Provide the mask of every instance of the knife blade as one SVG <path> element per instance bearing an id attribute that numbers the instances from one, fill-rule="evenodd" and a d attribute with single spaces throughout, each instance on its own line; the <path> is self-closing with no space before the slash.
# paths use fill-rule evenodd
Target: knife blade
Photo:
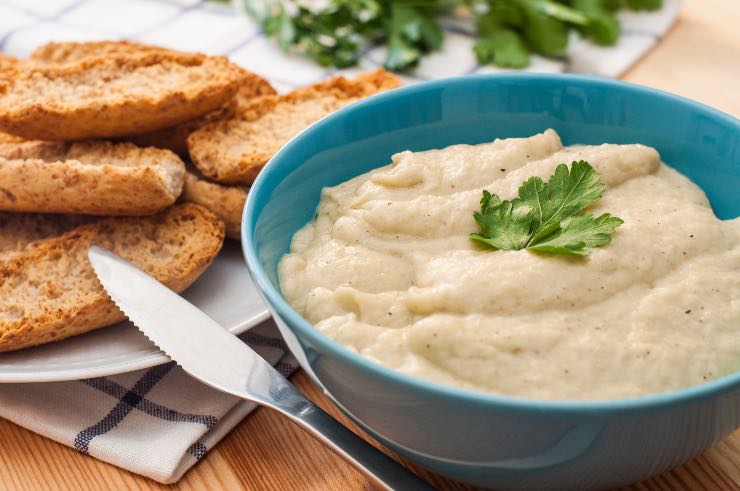
<path id="1" fill-rule="evenodd" d="M 256 380 L 273 368 L 265 360 L 199 309 L 158 281 L 112 252 L 97 246 L 91 246 L 88 256 L 100 282 L 113 301 L 137 328 L 185 370 L 215 388 L 233 393 L 232 389 L 243 390 L 245 381 Z M 260 391 L 265 389 L 264 384 L 257 383 L 253 388 Z"/>
<path id="2" fill-rule="evenodd" d="M 277 410 L 317 438 L 384 489 L 431 489 L 428 484 L 346 428 L 307 399 L 276 370 L 253 350 L 185 299 L 127 261 L 108 250 L 97 246 L 90 246 L 88 257 L 100 282 L 113 301 L 132 323 L 190 375 L 217 389 Z"/>

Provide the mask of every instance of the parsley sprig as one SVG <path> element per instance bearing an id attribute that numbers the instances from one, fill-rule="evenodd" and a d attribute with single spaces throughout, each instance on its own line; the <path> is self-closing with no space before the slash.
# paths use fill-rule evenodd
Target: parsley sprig
<path id="1" fill-rule="evenodd" d="M 610 243 L 615 230 L 623 223 L 622 219 L 606 213 L 597 217 L 582 214 L 583 210 L 602 198 L 605 185 L 600 181 L 598 172 L 586 161 L 572 162 L 570 170 L 566 164 L 560 164 L 546 184 L 540 177 L 531 177 L 521 185 L 518 191 L 519 196 L 511 201 L 501 199 L 496 195 L 484 190 L 481 200 L 481 210 L 473 213 L 482 233 L 470 233 L 470 238 L 495 249 L 514 250 L 526 249 L 537 252 L 585 256 L 589 254 L 589 248 L 602 246 Z"/>
<path id="2" fill-rule="evenodd" d="M 356 64 L 364 49 L 378 45 L 386 45 L 385 68 L 396 71 L 409 69 L 417 64 L 424 55 L 441 47 L 445 38 L 438 19 L 463 10 L 474 19 L 478 38 L 473 48 L 479 63 L 514 68 L 527 67 L 532 52 L 553 58 L 562 55 L 567 47 L 569 32 L 573 30 L 601 45 L 614 45 L 619 35 L 619 24 L 616 13 L 623 8 L 638 10 L 657 10 L 662 4 L 662 0 L 243 0 L 247 12 L 257 20 L 266 34 L 274 38 L 283 49 L 304 53 L 322 65 L 342 68 Z"/>

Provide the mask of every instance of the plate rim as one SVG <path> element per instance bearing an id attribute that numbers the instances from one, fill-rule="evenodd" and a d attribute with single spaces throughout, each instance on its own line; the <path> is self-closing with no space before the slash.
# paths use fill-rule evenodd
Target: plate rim
<path id="1" fill-rule="evenodd" d="M 0 384 L 25 383 L 66 382 L 115 375 L 153 367 L 171 361 L 169 357 L 160 350 L 156 350 L 156 345 L 152 351 L 142 355 L 135 360 L 98 365 L 94 367 L 67 369 L 58 369 L 53 372 L 47 371 L 38 373 L 28 371 L 9 374 L 0 372 Z M 263 305 L 263 311 L 227 330 L 236 335 L 241 334 L 267 320 L 271 317 L 269 310 Z"/>

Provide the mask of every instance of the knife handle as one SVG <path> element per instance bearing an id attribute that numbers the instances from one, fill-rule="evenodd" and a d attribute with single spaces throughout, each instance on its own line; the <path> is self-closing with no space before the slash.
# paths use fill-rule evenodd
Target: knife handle
<path id="1" fill-rule="evenodd" d="M 295 423 L 311 434 L 369 478 L 381 489 L 390 490 L 430 490 L 434 489 L 419 477 L 351 431 L 327 413 L 296 391 L 293 397 L 299 396 L 305 400 L 305 406 L 298 411 L 286 411 L 276 407 L 281 412 L 287 416 Z"/>

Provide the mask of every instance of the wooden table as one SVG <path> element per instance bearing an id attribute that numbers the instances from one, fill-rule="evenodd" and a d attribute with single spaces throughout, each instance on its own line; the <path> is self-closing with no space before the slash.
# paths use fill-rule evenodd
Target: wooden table
<path id="1" fill-rule="evenodd" d="M 258 410 L 245 420 L 172 489 L 254 489 L 295 490 L 328 489 L 356 490 L 370 488 L 368 481 L 286 420 L 269 411 Z M 661 43 L 624 76 L 625 80 L 666 90 L 700 101 L 740 118 L 740 2 L 736 0 L 686 0 L 679 21 Z M 167 487 L 81 454 L 6 421 L 0 419 L 0 489 L 158 489 Z M 740 489 L 740 430 L 694 460 L 664 475 L 630 486 L 631 490 L 659 490 Z M 348 425 L 353 426 L 332 407 L 302 371 L 293 377 L 293 382 L 311 398 Z M 453 490 L 468 488 L 422 470 L 414 469 L 436 487 Z"/>

